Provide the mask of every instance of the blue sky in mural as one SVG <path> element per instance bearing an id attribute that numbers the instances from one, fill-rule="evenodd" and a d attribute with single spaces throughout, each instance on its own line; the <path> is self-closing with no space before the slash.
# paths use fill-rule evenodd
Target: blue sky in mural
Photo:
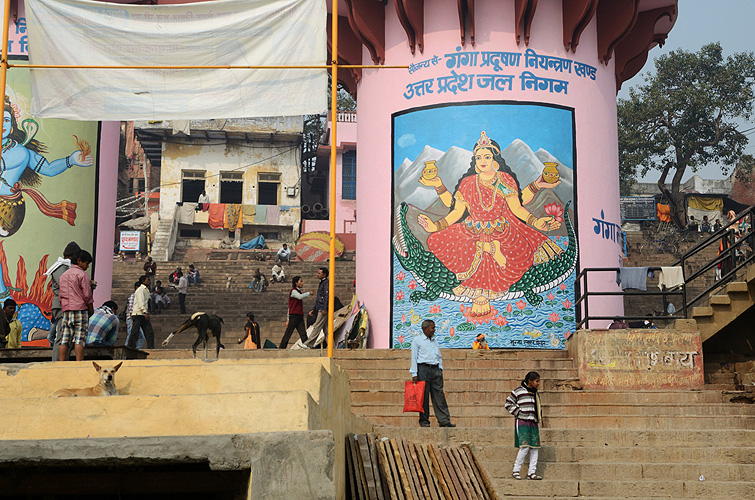
<path id="1" fill-rule="evenodd" d="M 501 106 L 501 103 L 489 104 L 466 104 L 462 106 L 446 106 L 412 112 L 395 118 L 395 133 L 393 167 L 395 171 L 407 157 L 413 161 L 426 145 L 444 151 L 453 146 L 471 150 L 483 130 L 504 148 L 515 139 L 522 139 L 534 152 L 542 147 L 559 159 L 566 166 L 572 169 L 573 145 L 571 138 L 560 132 L 572 128 L 572 114 L 569 110 L 539 105 L 519 105 Z M 476 111 L 477 117 L 474 126 L 459 127 L 454 124 L 469 123 L 470 111 Z M 434 123 L 434 127 L 427 126 Z"/>

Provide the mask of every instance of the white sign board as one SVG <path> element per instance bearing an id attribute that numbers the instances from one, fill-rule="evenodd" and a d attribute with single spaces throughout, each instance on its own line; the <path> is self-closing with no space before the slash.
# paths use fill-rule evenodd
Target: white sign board
<path id="1" fill-rule="evenodd" d="M 120 240 L 119 251 L 134 251 L 136 252 L 140 251 L 141 233 L 140 231 L 122 231 L 120 234 Z"/>

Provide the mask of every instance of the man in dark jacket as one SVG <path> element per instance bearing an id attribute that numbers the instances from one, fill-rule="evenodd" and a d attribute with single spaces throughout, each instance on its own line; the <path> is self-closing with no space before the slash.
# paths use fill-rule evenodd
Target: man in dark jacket
<path id="1" fill-rule="evenodd" d="M 322 331 L 327 335 L 328 306 L 329 292 L 329 283 L 328 278 L 329 272 L 327 268 L 321 267 L 316 274 L 319 281 L 314 309 L 309 312 L 310 317 L 316 315 L 316 319 L 308 338 L 308 340 L 303 345 L 308 348 L 313 348 L 320 344 L 322 340 L 318 341 L 319 336 Z"/>

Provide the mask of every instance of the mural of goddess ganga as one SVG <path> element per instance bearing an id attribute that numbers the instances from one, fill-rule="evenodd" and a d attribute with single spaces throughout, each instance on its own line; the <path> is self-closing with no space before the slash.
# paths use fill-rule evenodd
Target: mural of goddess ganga
<path id="1" fill-rule="evenodd" d="M 561 211 L 560 204 L 556 216 L 546 207 L 543 215 L 543 200 L 560 200 L 553 190 L 561 184 L 558 175 L 545 171 L 522 189 L 517 175 L 506 163 L 499 144 L 482 131 L 473 148 L 470 168 L 458 177 L 452 177 L 457 184 L 452 192 L 444 185 L 434 161 L 427 162 L 418 183 L 435 189 L 437 204 L 433 202 L 427 210 L 417 209 L 402 200 L 396 211 L 396 234 L 393 241 L 395 255 L 402 268 L 410 272 L 422 290 L 413 290 L 410 295 L 411 302 L 444 300 L 473 303 L 470 309 L 463 308 L 455 317 L 466 316 L 470 323 L 458 327 L 465 328 L 495 319 L 504 327 L 508 321 L 490 303 L 520 298 L 525 299 L 536 308 L 545 300 L 540 294 L 558 286 L 563 294 L 565 280 L 571 275 L 576 264 L 577 247 L 575 234 L 568 212 L 570 201 Z M 562 220 L 566 223 L 567 244 L 565 249 L 555 241 L 560 238 L 553 234 L 561 228 Z M 555 297 L 548 294 L 548 307 L 554 309 Z M 545 312 L 552 324 L 561 316 Z M 526 308 L 526 302 L 518 301 L 517 306 L 520 310 Z M 438 314 L 441 310 L 433 305 L 431 314 Z M 564 300 L 564 311 L 570 308 L 571 303 Z M 534 310 L 522 311 L 533 318 Z"/>
<path id="2" fill-rule="evenodd" d="M 418 216 L 418 223 L 429 233 L 428 244 L 430 250 L 461 282 L 454 290 L 454 294 L 473 299 L 472 315 L 483 316 L 490 311 L 490 301 L 498 299 L 534 265 L 546 262 L 562 253 L 562 249 L 541 232 L 558 229 L 562 225 L 551 216 L 537 218 L 525 208 L 538 190 L 555 188 L 558 184 L 544 181 L 542 175 L 522 191 L 516 176 L 501 156 L 500 146 L 483 132 L 474 147 L 470 170 L 461 178 L 452 196 L 437 177 L 430 180 L 421 177 L 420 183 L 435 187 L 442 202 L 453 210 L 446 216 L 433 222 L 425 213 Z"/>

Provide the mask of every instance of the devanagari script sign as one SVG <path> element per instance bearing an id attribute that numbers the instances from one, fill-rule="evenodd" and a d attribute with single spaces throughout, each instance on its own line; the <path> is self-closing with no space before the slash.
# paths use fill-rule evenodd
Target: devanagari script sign
<path id="1" fill-rule="evenodd" d="M 496 93 L 513 91 L 518 81 L 522 91 L 545 92 L 568 95 L 569 80 L 564 78 L 580 78 L 596 80 L 598 68 L 569 59 L 540 54 L 529 48 L 524 53 L 516 52 L 481 51 L 462 51 L 462 47 L 457 47 L 454 53 L 444 54 L 442 59 L 437 55 L 409 66 L 409 75 L 443 63 L 450 72 L 447 76 L 420 79 L 407 84 L 403 96 L 408 100 L 430 94 L 457 93 L 470 91 L 476 87 L 487 91 Z M 516 72 L 517 68 L 525 68 L 517 76 Z"/>
<path id="2" fill-rule="evenodd" d="M 26 0 L 30 64 L 81 65 L 208 65 L 248 66 L 253 65 L 324 65 L 326 60 L 326 4 L 320 0 L 223 0 L 177 5 L 128 5 L 81 0 Z M 35 116 L 84 120 L 198 119 L 304 115 L 322 112 L 326 106 L 327 73 L 325 69 L 249 70 L 245 69 L 146 70 L 73 69 L 33 69 L 32 74 L 32 108 Z"/>
<path id="3" fill-rule="evenodd" d="M 578 330 L 569 340 L 569 349 L 577 361 L 579 377 L 585 389 L 598 390 L 627 390 L 634 389 L 645 390 L 688 389 L 702 387 L 704 383 L 701 336 L 698 331 L 662 330 L 653 329 L 631 330 L 615 329 L 617 330 Z"/>

